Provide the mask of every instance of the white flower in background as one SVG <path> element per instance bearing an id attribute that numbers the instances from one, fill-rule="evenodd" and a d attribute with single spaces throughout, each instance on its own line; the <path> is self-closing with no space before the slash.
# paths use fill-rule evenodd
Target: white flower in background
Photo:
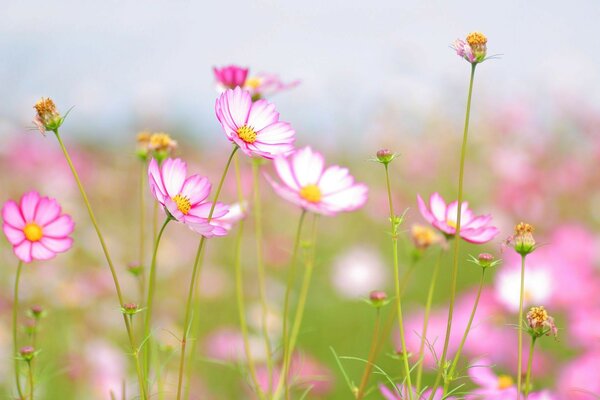
<path id="1" fill-rule="evenodd" d="M 524 307 L 539 304 L 549 304 L 553 290 L 553 280 L 549 270 L 542 267 L 533 267 L 526 264 L 525 271 L 524 294 Z M 512 268 L 503 268 L 498 274 L 495 281 L 495 287 L 496 297 L 500 303 L 504 305 L 510 312 L 517 312 L 519 308 L 521 274 L 520 265 L 515 264 Z"/>
<path id="2" fill-rule="evenodd" d="M 332 275 L 332 283 L 336 291 L 340 296 L 348 298 L 355 298 L 368 297 L 371 291 L 384 289 L 387 286 L 388 276 L 384 263 L 377 251 L 371 248 L 359 247 L 354 247 L 338 256 L 334 261 Z"/>

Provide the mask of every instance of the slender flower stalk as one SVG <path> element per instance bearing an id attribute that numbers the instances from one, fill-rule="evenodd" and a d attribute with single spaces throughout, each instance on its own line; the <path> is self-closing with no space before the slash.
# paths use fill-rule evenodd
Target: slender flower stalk
<path id="1" fill-rule="evenodd" d="M 30 400 L 34 400 L 34 378 L 32 360 L 28 360 L 30 361 L 27 361 L 28 369 L 28 376 L 29 386 L 30 396 Z"/>
<path id="2" fill-rule="evenodd" d="M 536 336 L 532 336 L 529 352 L 527 367 L 525 386 L 524 390 L 525 392 L 525 399 L 527 400 L 530 388 L 530 380 L 532 365 L 533 360 L 534 348 L 537 338 Z"/>
<path id="3" fill-rule="evenodd" d="M 151 363 L 153 342 L 151 338 L 151 323 L 153 312 L 154 297 L 156 288 L 156 264 L 159 244 L 166 227 L 173 218 L 169 214 L 163 224 L 156 237 L 154 245 L 150 269 L 146 303 L 146 312 L 145 312 L 143 337 L 145 350 L 144 353 L 144 370 L 147 381 L 148 389 L 150 389 L 150 367 Z"/>
<path id="4" fill-rule="evenodd" d="M 140 297 L 143 298 L 145 294 L 145 270 L 144 266 L 146 222 L 146 203 L 145 199 L 146 193 L 145 183 L 147 179 L 147 163 L 145 160 L 140 162 L 141 168 L 140 172 L 139 193 L 139 210 L 140 214 L 139 233 L 140 236 L 139 241 L 138 265 L 142 268 L 138 278 L 140 282 Z"/>
<path id="5" fill-rule="evenodd" d="M 518 344 L 517 387 L 517 400 L 519 400 L 521 396 L 522 376 L 522 353 L 523 339 L 524 321 L 523 314 L 525 278 L 525 268 L 526 254 L 521 254 L 521 267 L 520 288 L 519 307 L 518 316 L 519 320 L 518 329 Z"/>
<path id="6" fill-rule="evenodd" d="M 389 174 L 389 163 L 384 163 L 387 190 L 390 215 L 390 221 L 392 229 L 392 252 L 394 272 L 395 299 L 396 305 L 399 331 L 401 343 L 402 356 L 405 372 L 406 385 L 412 389 L 411 372 L 408 360 L 408 352 L 406 342 L 403 319 L 401 296 L 399 271 L 398 248 L 398 229 L 402 221 L 402 217 L 397 217 L 394 211 Z M 413 395 L 412 390 L 409 390 L 409 400 L 413 400 Z"/>
<path id="7" fill-rule="evenodd" d="M 417 363 L 416 392 L 420 393 L 423 371 L 424 366 L 423 365 L 425 353 L 425 348 L 430 314 L 433 301 L 433 296 L 437 283 L 442 256 L 444 252 L 444 248 L 440 248 L 440 250 L 434 266 L 430 282 L 425 308 L 423 325 Z"/>
<path id="8" fill-rule="evenodd" d="M 18 357 L 17 358 L 19 347 L 18 347 L 17 324 L 17 317 L 19 302 L 19 286 L 23 263 L 21 260 L 19 260 L 15 280 L 14 291 L 14 295 L 12 315 L 12 323 L 13 345 L 14 368 L 17 391 L 19 396 L 19 400 L 24 399 L 23 392 L 21 385 L 20 378 L 20 361 Z"/>
<path id="9" fill-rule="evenodd" d="M 361 400 L 364 396 L 367 385 L 369 380 L 375 359 L 377 351 L 377 346 L 380 333 L 381 315 L 379 306 L 376 310 L 376 315 L 372 340 L 367 361 L 356 396 L 356 400 Z"/>
<path id="10" fill-rule="evenodd" d="M 73 175 L 87 209 L 90 219 L 98 237 L 112 276 L 120 306 L 122 309 L 124 305 L 123 296 L 117 274 L 104 239 L 99 227 L 86 193 L 77 172 L 65 146 L 61 138 L 57 127 L 52 130 L 56 137 L 66 160 Z M 139 359 L 139 350 L 136 346 L 132 328 L 129 320 L 127 316 L 123 314 L 123 317 L 129 340 L 132 355 L 134 358 L 136 369 L 142 400 L 147 400 L 146 386 Z"/>
<path id="11" fill-rule="evenodd" d="M 256 247 L 257 267 L 257 276 L 259 288 L 259 292 L 261 307 L 261 317 L 262 333 L 265 341 L 266 357 L 268 375 L 267 394 L 272 390 L 273 380 L 273 364 L 271 343 L 268 330 L 268 320 L 269 310 L 267 302 L 266 289 L 266 280 L 263 253 L 262 215 L 259 180 L 260 166 L 261 159 L 256 158 L 252 160 L 253 182 L 253 206 Z"/>
<path id="12" fill-rule="evenodd" d="M 179 368 L 178 379 L 177 400 L 181 399 L 183 384 L 183 379 L 185 364 L 185 357 L 187 340 L 189 332 L 189 328 L 191 315 L 191 307 L 200 265 L 200 260 L 206 240 L 206 236 L 202 236 L 200 240 L 195 258 L 186 304 L 184 322 L 184 329 L 181 341 L 181 350 Z M 216 190 L 214 199 L 207 217 L 208 223 L 211 220 L 228 171 L 234 157 L 239 147 L 234 145 L 233 149 L 230 154 L 217 188 Z"/>
<path id="13" fill-rule="evenodd" d="M 482 290 L 484 285 L 484 281 L 486 268 L 482 268 L 482 272 L 480 282 L 474 304 L 464 333 L 448 373 L 448 378 L 445 382 L 444 387 L 444 392 L 447 391 L 450 384 L 454 377 L 454 374 L 464 346 L 471 328 L 476 312 L 481 295 Z"/>
<path id="14" fill-rule="evenodd" d="M 456 240 L 454 244 L 454 251 L 451 284 L 451 291 L 449 304 L 447 324 L 442 354 L 439 363 L 439 369 L 429 400 L 432 400 L 442 377 L 446 372 L 446 362 L 452 326 L 454 308 L 457 286 L 458 271 L 460 240 Z M 467 101 L 460 161 L 458 185 L 456 225 L 456 236 L 460 236 L 463 199 L 463 190 L 464 170 L 468 137 L 471 104 L 474 80 L 477 63 L 472 63 L 471 66 L 470 80 Z"/>

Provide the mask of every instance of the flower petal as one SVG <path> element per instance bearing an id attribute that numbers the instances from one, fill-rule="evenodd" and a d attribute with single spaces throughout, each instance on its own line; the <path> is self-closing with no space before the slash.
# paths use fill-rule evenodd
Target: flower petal
<path id="1" fill-rule="evenodd" d="M 187 164 L 182 160 L 178 158 L 174 159 L 169 158 L 163 162 L 162 169 L 162 180 L 168 197 L 173 198 L 180 193 L 186 178 L 187 170 Z"/>
<path id="2" fill-rule="evenodd" d="M 210 193 L 211 189 L 211 185 L 208 179 L 199 175 L 192 175 L 186 179 L 181 190 L 181 195 L 188 198 L 192 206 L 203 201 L 207 198 Z"/>
<path id="3" fill-rule="evenodd" d="M 349 169 L 336 166 L 331 166 L 326 169 L 321 176 L 319 180 L 318 185 L 323 195 L 332 194 L 349 187 L 354 183 L 354 179 L 349 173 Z"/>
<path id="4" fill-rule="evenodd" d="M 301 187 L 312 184 L 316 184 L 323 173 L 324 161 L 323 157 L 319 152 L 314 152 L 309 146 L 296 151 L 292 156 L 292 168 L 298 182 Z"/>
<path id="5" fill-rule="evenodd" d="M 20 229 L 24 228 L 25 224 L 23 217 L 19 208 L 16 202 L 10 200 L 5 203 L 2 209 L 2 217 L 4 222 L 16 228 Z"/>
<path id="6" fill-rule="evenodd" d="M 39 242 L 44 245 L 47 249 L 56 253 L 66 252 L 72 247 L 73 243 L 73 239 L 69 238 L 70 237 L 62 238 L 58 239 L 49 237 L 43 237 Z"/>
<path id="7" fill-rule="evenodd" d="M 46 225 L 42 227 L 43 235 L 44 237 L 48 236 L 54 238 L 63 238 L 71 234 L 74 228 L 74 223 L 72 219 L 69 215 L 63 215 Z"/>
<path id="8" fill-rule="evenodd" d="M 39 242 L 33 242 L 31 248 L 31 255 L 33 259 L 38 260 L 48 260 L 54 257 L 55 253 L 50 250 L 44 246 L 44 245 Z"/>
<path id="9" fill-rule="evenodd" d="M 54 220 L 59 216 L 61 212 L 61 208 L 57 201 L 53 199 L 46 197 L 42 197 L 39 202 L 37 206 L 37 210 L 35 216 L 35 221 L 38 225 L 42 226 L 46 225 Z"/>
<path id="10" fill-rule="evenodd" d="M 353 211 L 363 206 L 367 202 L 368 188 L 365 184 L 356 184 L 348 188 L 329 195 L 323 196 L 321 200 L 322 205 L 332 212 L 336 213 L 342 211 L 348 212 Z"/>
<path id="11" fill-rule="evenodd" d="M 275 109 L 275 105 L 266 100 L 262 99 L 257 101 L 252 104 L 249 112 L 246 124 L 251 127 L 257 132 L 261 131 L 266 127 L 278 121 L 279 117 L 279 113 Z"/>
<path id="12" fill-rule="evenodd" d="M 9 242 L 13 245 L 17 245 L 21 243 L 25 240 L 25 236 L 23 231 L 22 229 L 18 229 L 4 222 L 3 226 L 3 230 Z"/>
<path id="13" fill-rule="evenodd" d="M 22 261 L 26 263 L 28 263 L 32 261 L 33 260 L 31 252 L 32 247 L 32 243 L 30 241 L 26 240 L 19 245 L 15 246 L 13 250 L 14 250 L 15 255 Z"/>
<path id="14" fill-rule="evenodd" d="M 148 169 L 149 186 L 152 194 L 156 199 L 159 203 L 164 204 L 165 197 L 167 197 L 167 193 L 165 188 L 160 170 L 157 161 L 153 158 L 150 162 Z"/>
<path id="15" fill-rule="evenodd" d="M 447 209 L 445 202 L 439 193 L 436 192 L 431 195 L 430 200 L 430 205 L 431 213 L 435 218 L 436 220 L 441 221 L 446 221 Z"/>
<path id="16" fill-rule="evenodd" d="M 420 195 L 417 195 L 417 199 L 418 207 L 420 211 L 421 214 L 426 221 L 432 224 L 437 221 L 435 217 L 430 211 L 427 207 L 424 201 Z"/>
<path id="17" fill-rule="evenodd" d="M 36 191 L 32 191 L 22 196 L 20 203 L 20 207 L 24 220 L 27 222 L 33 221 L 35 214 L 37 206 L 40 200 L 40 196 Z"/>

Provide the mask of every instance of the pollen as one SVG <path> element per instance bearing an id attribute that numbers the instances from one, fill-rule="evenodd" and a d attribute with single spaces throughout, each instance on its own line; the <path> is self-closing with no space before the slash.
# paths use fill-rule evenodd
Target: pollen
<path id="1" fill-rule="evenodd" d="M 239 128 L 238 127 L 237 133 L 240 139 L 245 142 L 251 144 L 255 142 L 256 140 L 257 135 L 253 128 L 246 125 L 243 126 Z"/>
<path id="2" fill-rule="evenodd" d="M 191 204 L 189 198 L 180 194 L 179 194 L 172 198 L 172 199 L 176 204 L 178 210 L 186 216 L 189 212 L 191 208 Z"/>
<path id="3" fill-rule="evenodd" d="M 46 120 L 47 118 L 58 114 L 55 104 L 52 99 L 48 98 L 42 98 L 35 105 L 34 107 L 38 115 L 42 120 Z"/>
<path id="4" fill-rule="evenodd" d="M 487 41 L 487 38 L 483 33 L 479 32 L 473 32 L 469 34 L 468 33 L 466 40 L 468 44 L 472 47 L 475 46 L 479 46 L 486 45 Z"/>
<path id="5" fill-rule="evenodd" d="M 300 196 L 307 201 L 311 203 L 317 203 L 321 200 L 322 196 L 320 188 L 317 185 L 313 184 L 303 186 L 300 191 Z"/>
<path id="6" fill-rule="evenodd" d="M 522 235 L 528 233 L 533 233 L 535 228 L 531 225 L 523 222 L 520 222 L 520 223 L 516 225 L 515 230 L 516 235 Z"/>
<path id="7" fill-rule="evenodd" d="M 540 307 L 532 307 L 528 313 L 527 317 L 531 320 L 532 324 L 537 326 L 541 325 L 548 320 L 549 317 L 547 312 L 543 306 L 538 306 Z"/>
<path id="8" fill-rule="evenodd" d="M 27 223 L 23 229 L 26 239 L 32 242 L 36 242 L 40 240 L 43 236 L 42 229 L 38 224 L 31 222 L 33 223 Z"/>
<path id="9" fill-rule="evenodd" d="M 499 389 L 501 390 L 509 388 L 514 384 L 514 382 L 511 376 L 507 375 L 499 375 L 497 384 Z"/>

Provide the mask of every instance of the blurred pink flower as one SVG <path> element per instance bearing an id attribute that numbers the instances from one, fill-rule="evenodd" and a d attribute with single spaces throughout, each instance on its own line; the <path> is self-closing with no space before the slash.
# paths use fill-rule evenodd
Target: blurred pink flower
<path id="1" fill-rule="evenodd" d="M 436 192 L 430 196 L 429 209 L 419 194 L 417 197 L 418 207 L 423 217 L 431 224 L 447 236 L 454 236 L 456 232 L 458 202 L 454 201 L 447 205 L 441 196 Z M 488 242 L 498 235 L 499 231 L 496 227 L 490 225 L 492 217 L 489 215 L 475 216 L 468 206 L 468 202 L 463 202 L 461 209 L 461 220 L 460 237 L 471 243 L 480 244 Z"/>
<path id="2" fill-rule="evenodd" d="M 88 366 L 89 375 L 92 380 L 92 384 L 96 393 L 102 398 L 110 398 L 110 392 L 117 393 L 121 392 L 123 380 L 126 375 L 126 361 L 123 352 L 102 340 L 97 340 L 89 342 L 85 349 L 85 356 Z"/>
<path id="3" fill-rule="evenodd" d="M 211 185 L 207 178 L 195 175 L 186 178 L 187 172 L 187 164 L 179 158 L 175 159 L 168 158 L 160 168 L 155 158 L 150 161 L 148 172 L 150 190 L 158 202 L 178 221 L 188 225 L 194 231 L 206 237 L 222 236 L 227 234 L 227 229 L 216 221 L 228 214 L 228 207 L 221 203 L 216 203 L 210 222 L 208 218 L 213 203 L 207 200 L 211 190 Z"/>
<path id="4" fill-rule="evenodd" d="M 566 364 L 560 373 L 557 386 L 561 398 L 572 400 L 588 400 L 597 399 L 600 394 L 600 379 L 598 379 L 598 372 L 600 369 L 600 352 L 594 351 L 582 355 Z"/>
<path id="5" fill-rule="evenodd" d="M 2 208 L 3 230 L 14 251 L 15 255 L 23 262 L 28 263 L 34 260 L 47 260 L 53 258 L 58 253 L 65 252 L 71 248 L 73 241 L 69 236 L 74 228 L 74 222 L 68 214 L 61 214 L 61 207 L 55 199 L 40 196 L 38 192 L 32 191 L 23 195 L 19 204 L 11 200 L 7 201 Z"/>
<path id="6" fill-rule="evenodd" d="M 243 68 L 236 65 L 229 65 L 221 68 L 213 67 L 213 70 L 217 84 L 221 92 L 228 89 L 233 89 L 237 87 L 243 87 L 247 77 L 248 73 L 248 68 Z"/>
<path id="7" fill-rule="evenodd" d="M 496 375 L 492 369 L 489 361 L 485 359 L 479 359 L 473 363 L 469 368 L 468 372 L 470 379 L 480 387 L 473 390 L 465 396 L 465 400 L 513 400 L 517 398 L 517 389 L 511 376 L 505 375 Z"/>
<path id="8" fill-rule="evenodd" d="M 288 157 L 277 157 L 274 162 L 277 173 L 283 184 L 279 184 L 267 176 L 269 181 L 278 195 L 304 209 L 316 213 L 329 216 L 333 216 L 340 212 L 353 211 L 361 207 L 366 203 L 368 190 L 367 185 L 360 183 L 356 183 L 352 175 L 350 175 L 348 169 L 337 166 L 332 166 L 325 168 L 324 156 L 308 147 L 298 150 Z"/>
<path id="9" fill-rule="evenodd" d="M 238 88 L 226 90 L 216 101 L 215 110 L 218 119 L 228 139 L 239 147 L 246 154 L 250 156 L 258 156 L 271 159 L 279 155 L 287 154 L 293 150 L 293 144 L 295 140 L 295 132 L 289 123 L 279 121 L 279 114 L 275 109 L 274 105 L 265 100 L 252 101 L 252 96 L 248 91 Z"/>
<path id="10" fill-rule="evenodd" d="M 237 362 L 245 362 L 246 357 L 242 333 L 236 328 L 223 327 L 217 329 L 208 335 L 205 340 L 206 353 L 208 357 L 224 361 Z M 250 336 L 249 341 L 250 349 L 253 359 L 257 361 L 261 361 L 265 359 L 264 341 L 260 337 L 254 336 Z"/>
<path id="11" fill-rule="evenodd" d="M 293 81 L 285 84 L 277 75 L 268 73 L 260 73 L 255 76 L 247 78 L 243 88 L 249 91 L 254 99 L 267 97 L 281 91 L 292 89 L 300 84 L 300 80 Z"/>
<path id="12" fill-rule="evenodd" d="M 408 386 L 404 385 L 397 385 L 401 395 L 396 391 L 390 389 L 386 386 L 382 384 L 379 384 L 380 394 L 387 400 L 405 400 L 409 398 Z M 427 400 L 431 396 L 432 390 L 430 389 L 424 391 L 419 395 L 414 388 L 412 388 L 413 394 L 413 399 L 418 400 Z M 434 400 L 440 400 L 444 399 L 451 400 L 455 400 L 456 398 L 452 396 L 444 397 L 443 389 L 438 388 L 432 398 Z"/>
<path id="13" fill-rule="evenodd" d="M 333 262 L 332 275 L 332 283 L 334 288 L 338 294 L 344 297 L 353 299 L 360 298 L 366 298 L 372 290 L 384 289 L 388 282 L 387 269 L 378 251 L 374 249 L 366 247 L 354 247 L 348 249 L 335 258 Z"/>

